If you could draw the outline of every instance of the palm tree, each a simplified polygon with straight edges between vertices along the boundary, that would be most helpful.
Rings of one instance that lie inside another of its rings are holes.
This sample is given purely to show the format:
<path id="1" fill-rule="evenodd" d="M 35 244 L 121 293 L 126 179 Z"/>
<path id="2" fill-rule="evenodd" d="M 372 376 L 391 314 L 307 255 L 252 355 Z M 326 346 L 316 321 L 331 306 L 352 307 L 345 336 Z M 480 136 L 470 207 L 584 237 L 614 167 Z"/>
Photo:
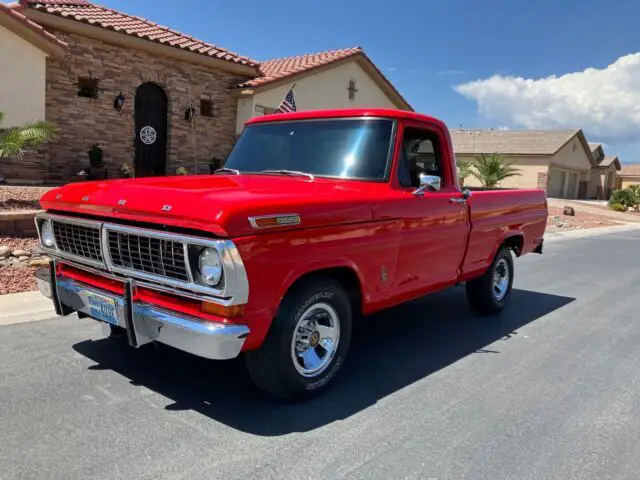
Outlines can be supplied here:
<path id="1" fill-rule="evenodd" d="M 35 149 L 48 142 L 55 141 L 58 137 L 59 131 L 56 125 L 47 121 L 37 121 L 22 126 L 5 129 L 0 129 L 0 158 L 15 157 L 21 158 L 27 150 Z M 0 125 L 4 115 L 0 111 Z"/>
<path id="2" fill-rule="evenodd" d="M 472 175 L 472 163 L 468 160 L 464 160 L 456 159 L 457 170 L 457 174 L 460 186 L 464 186 L 465 179 Z"/>
<path id="3" fill-rule="evenodd" d="M 482 154 L 476 156 L 472 162 L 471 169 L 471 174 L 475 177 L 486 187 L 494 187 L 499 184 L 505 179 L 511 177 L 520 175 L 520 170 L 512 166 L 516 161 L 505 162 L 503 155 L 497 152 L 489 156 Z"/>

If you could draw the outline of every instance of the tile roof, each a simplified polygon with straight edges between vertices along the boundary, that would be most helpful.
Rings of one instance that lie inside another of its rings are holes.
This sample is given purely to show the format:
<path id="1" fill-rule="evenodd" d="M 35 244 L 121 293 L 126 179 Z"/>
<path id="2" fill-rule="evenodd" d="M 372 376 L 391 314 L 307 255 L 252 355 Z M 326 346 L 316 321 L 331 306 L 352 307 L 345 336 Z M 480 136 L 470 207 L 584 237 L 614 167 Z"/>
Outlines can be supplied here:
<path id="1" fill-rule="evenodd" d="M 133 16 L 83 0 L 21 0 L 21 4 L 42 12 L 85 23 L 173 47 L 249 67 L 257 67 L 259 62 L 222 48 L 205 42 L 163 26 L 158 25 L 144 18 Z"/>
<path id="2" fill-rule="evenodd" d="M 620 170 L 620 166 L 618 157 L 616 156 L 606 156 L 599 162 L 598 166 L 601 167 L 608 167 L 613 164 L 617 162 L 617 169 Z"/>
<path id="3" fill-rule="evenodd" d="M 630 165 L 625 165 L 622 169 L 620 173 L 618 175 L 622 177 L 640 177 L 640 164 L 634 164 Z"/>
<path id="4" fill-rule="evenodd" d="M 499 152 L 505 154 L 536 155 L 553 155 L 573 137 L 579 134 L 580 130 L 483 130 L 451 129 L 451 135 L 455 153 L 469 154 L 490 153 Z"/>
<path id="5" fill-rule="evenodd" d="M 595 153 L 598 148 L 602 147 L 602 144 L 598 143 L 593 143 L 589 142 L 588 144 L 592 152 Z"/>
<path id="6" fill-rule="evenodd" d="M 43 27 L 30 20 L 17 9 L 18 4 L 5 4 L 0 1 L 0 14 L 4 14 L 18 23 L 23 27 L 28 29 L 40 36 L 44 40 L 51 44 L 56 48 L 67 50 L 68 46 L 67 44 L 52 34 L 43 29 Z"/>
<path id="7" fill-rule="evenodd" d="M 328 51 L 323 52 L 269 60 L 261 63 L 260 68 L 262 76 L 248 81 L 240 85 L 240 87 L 256 87 L 320 67 L 358 54 L 362 54 L 363 50 L 359 47 L 353 47 L 344 49 Z"/>

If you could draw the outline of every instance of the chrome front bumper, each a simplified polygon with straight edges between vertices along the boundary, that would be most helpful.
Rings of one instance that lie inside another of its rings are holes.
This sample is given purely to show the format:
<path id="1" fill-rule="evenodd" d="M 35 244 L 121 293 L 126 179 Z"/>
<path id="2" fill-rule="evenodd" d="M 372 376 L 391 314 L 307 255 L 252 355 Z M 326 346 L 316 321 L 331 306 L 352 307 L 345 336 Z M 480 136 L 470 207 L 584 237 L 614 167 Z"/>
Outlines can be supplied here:
<path id="1" fill-rule="evenodd" d="M 87 296 L 89 292 L 112 298 L 116 303 L 118 325 L 126 330 L 129 343 L 136 348 L 153 341 L 169 345 L 183 351 L 209 359 L 223 360 L 238 357 L 250 329 L 246 326 L 211 322 L 173 312 L 150 305 L 132 301 L 132 282 L 126 283 L 125 296 L 119 296 L 107 291 L 79 283 L 69 278 L 52 276 L 50 268 L 41 268 L 36 273 L 36 278 L 41 294 L 53 300 L 57 315 L 67 315 L 77 311 L 83 316 L 91 316 Z M 110 325 L 105 322 L 101 322 L 107 332 Z"/>

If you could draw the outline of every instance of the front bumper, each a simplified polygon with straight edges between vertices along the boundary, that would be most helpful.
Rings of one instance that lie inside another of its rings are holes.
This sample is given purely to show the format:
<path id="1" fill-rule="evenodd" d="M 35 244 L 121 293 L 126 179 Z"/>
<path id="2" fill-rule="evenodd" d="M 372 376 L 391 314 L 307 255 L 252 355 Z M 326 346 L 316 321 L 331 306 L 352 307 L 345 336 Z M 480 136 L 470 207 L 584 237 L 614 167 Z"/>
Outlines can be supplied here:
<path id="1" fill-rule="evenodd" d="M 169 345 L 183 351 L 209 359 L 223 360 L 237 357 L 241 351 L 249 332 L 248 326 L 212 322 L 174 312 L 151 305 L 133 301 L 133 283 L 129 281 L 122 296 L 81 283 L 66 277 L 53 274 L 54 268 L 40 268 L 36 273 L 36 279 L 41 293 L 52 300 L 57 313 L 63 316 L 77 311 L 82 316 L 91 316 L 87 294 L 92 293 L 112 298 L 116 304 L 117 319 L 118 325 L 126 330 L 129 342 L 132 346 L 137 347 L 153 341 Z M 107 331 L 110 325 L 105 322 L 101 322 Z"/>

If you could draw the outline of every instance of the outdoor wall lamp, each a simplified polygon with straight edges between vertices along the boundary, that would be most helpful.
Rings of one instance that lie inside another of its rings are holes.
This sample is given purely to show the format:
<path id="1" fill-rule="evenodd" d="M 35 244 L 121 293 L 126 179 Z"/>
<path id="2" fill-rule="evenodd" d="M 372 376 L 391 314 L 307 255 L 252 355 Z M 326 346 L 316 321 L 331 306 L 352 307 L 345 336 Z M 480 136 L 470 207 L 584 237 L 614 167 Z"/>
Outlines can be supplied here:
<path id="1" fill-rule="evenodd" d="M 185 120 L 191 123 L 192 120 L 195 113 L 195 109 L 191 104 L 186 110 L 184 116 Z"/>
<path id="2" fill-rule="evenodd" d="M 118 96 L 114 99 L 114 107 L 118 112 L 121 111 L 126 99 L 122 93 L 121 91 Z"/>

